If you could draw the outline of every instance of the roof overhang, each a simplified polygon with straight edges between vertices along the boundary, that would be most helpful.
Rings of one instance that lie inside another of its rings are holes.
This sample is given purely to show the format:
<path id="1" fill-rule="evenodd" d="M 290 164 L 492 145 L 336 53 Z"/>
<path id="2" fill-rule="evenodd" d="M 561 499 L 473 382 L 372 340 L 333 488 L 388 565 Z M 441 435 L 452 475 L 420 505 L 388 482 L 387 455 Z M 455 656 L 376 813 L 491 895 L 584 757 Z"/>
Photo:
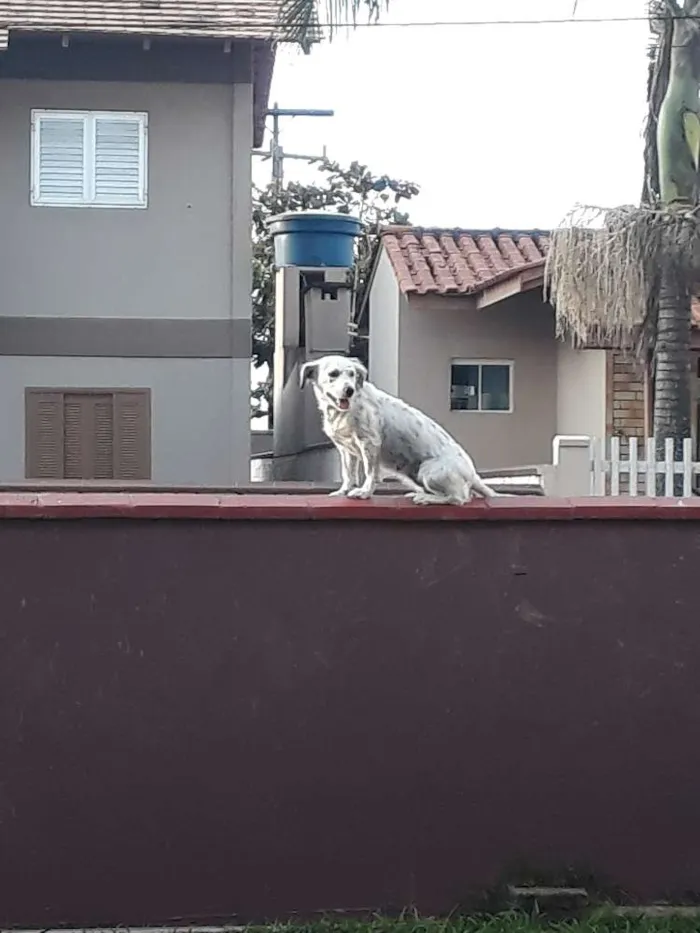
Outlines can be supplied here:
<path id="1" fill-rule="evenodd" d="M 513 276 L 485 289 L 476 296 L 476 308 L 482 309 L 499 303 L 524 292 L 533 290 L 544 286 L 544 264 L 539 268 L 535 268 L 520 272 Z"/>
<path id="2" fill-rule="evenodd" d="M 133 30 L 120 32 L 116 30 L 95 31 L 94 29 L 78 28 L 73 25 L 69 28 L 41 28 L 0 24 L 0 58 L 14 50 L 13 36 L 22 42 L 42 39 L 55 40 L 62 43 L 64 50 L 73 47 L 73 40 L 80 45 L 90 43 L 123 42 L 128 45 L 134 42 L 142 44 L 145 55 L 149 52 L 152 42 L 161 45 L 191 43 L 191 48 L 211 48 L 211 54 L 234 59 L 230 76 L 222 79 L 243 83 L 251 83 L 253 88 L 253 112 L 254 148 L 259 148 L 263 142 L 270 91 L 278 43 L 274 40 L 257 38 L 216 36 L 198 33 L 177 34 L 151 28 L 140 33 Z"/>

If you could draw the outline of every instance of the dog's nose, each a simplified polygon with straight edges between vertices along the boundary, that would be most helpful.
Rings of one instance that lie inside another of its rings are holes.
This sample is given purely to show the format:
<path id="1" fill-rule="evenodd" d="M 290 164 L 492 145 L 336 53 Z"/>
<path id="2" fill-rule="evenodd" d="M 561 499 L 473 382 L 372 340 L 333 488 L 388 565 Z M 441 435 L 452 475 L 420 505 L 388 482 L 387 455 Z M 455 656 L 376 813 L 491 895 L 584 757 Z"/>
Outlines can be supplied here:
<path id="1" fill-rule="evenodd" d="M 351 398 L 354 394 L 354 390 L 352 387 L 348 387 L 345 392 L 345 394 L 347 398 Z"/>

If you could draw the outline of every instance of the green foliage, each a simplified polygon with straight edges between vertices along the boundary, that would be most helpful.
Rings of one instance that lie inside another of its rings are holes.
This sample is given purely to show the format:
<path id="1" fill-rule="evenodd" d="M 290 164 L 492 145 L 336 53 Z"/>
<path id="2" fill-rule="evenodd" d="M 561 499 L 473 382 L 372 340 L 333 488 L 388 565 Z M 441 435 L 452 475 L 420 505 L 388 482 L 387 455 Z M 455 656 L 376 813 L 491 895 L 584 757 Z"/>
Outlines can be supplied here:
<path id="1" fill-rule="evenodd" d="M 323 160 L 318 167 L 320 178 L 316 184 L 306 185 L 291 181 L 279 193 L 272 184 L 253 190 L 253 360 L 255 367 L 266 365 L 270 368 L 267 379 L 252 391 L 252 415 L 257 418 L 270 412 L 271 386 L 271 372 L 274 348 L 274 266 L 273 245 L 266 223 L 271 216 L 292 211 L 332 209 L 338 212 L 358 216 L 363 222 L 364 233 L 356 241 L 357 307 L 361 306 L 381 225 L 408 223 L 408 215 L 401 210 L 399 205 L 417 195 L 420 189 L 413 183 L 393 179 L 385 175 L 374 175 L 367 167 L 355 161 L 346 169 L 334 162 Z"/>
<path id="2" fill-rule="evenodd" d="M 263 928 L 249 928 L 263 933 L 696 933 L 700 925 L 700 917 L 640 917 L 618 916 L 604 909 L 579 919 L 556 919 L 515 912 L 485 915 L 453 916 L 445 919 L 423 918 L 412 915 L 397 918 L 377 917 L 366 920 L 343 918 L 331 918 L 310 922 L 282 923 Z"/>

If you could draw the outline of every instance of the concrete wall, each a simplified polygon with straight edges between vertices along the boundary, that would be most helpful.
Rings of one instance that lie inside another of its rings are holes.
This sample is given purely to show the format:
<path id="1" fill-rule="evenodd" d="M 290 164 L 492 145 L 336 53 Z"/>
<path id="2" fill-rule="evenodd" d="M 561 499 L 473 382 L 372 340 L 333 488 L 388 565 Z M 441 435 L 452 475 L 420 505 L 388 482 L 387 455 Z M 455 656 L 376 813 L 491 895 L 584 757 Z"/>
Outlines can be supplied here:
<path id="1" fill-rule="evenodd" d="M 585 435 L 601 439 L 606 436 L 606 389 L 607 351 L 598 349 L 584 350 L 574 349 L 568 342 L 558 342 L 557 347 L 557 433 L 564 435 Z"/>
<path id="2" fill-rule="evenodd" d="M 401 309 L 406 303 L 399 290 L 396 277 L 385 249 L 382 246 L 370 293 L 369 362 L 370 379 L 380 388 L 393 394 L 399 394 L 399 326 Z"/>
<path id="3" fill-rule="evenodd" d="M 273 450 L 273 432 L 269 429 L 251 430 L 251 456 L 256 457 L 262 454 L 268 453 Z"/>
<path id="4" fill-rule="evenodd" d="M 550 462 L 552 439 L 557 429 L 557 346 L 554 333 L 553 309 L 542 303 L 540 293 L 532 291 L 481 310 L 475 309 L 469 299 L 428 296 L 408 299 L 401 311 L 400 338 L 399 390 L 402 397 L 426 411 L 452 433 L 467 449 L 481 469 Z M 450 411 L 450 362 L 460 358 L 479 360 L 509 360 L 513 362 L 512 381 L 513 412 L 509 413 Z"/>
<path id="5" fill-rule="evenodd" d="M 334 447 L 319 445 L 293 455 L 270 458 L 253 457 L 251 461 L 251 482 L 282 482 L 289 481 L 298 482 L 302 478 L 304 482 L 332 485 L 340 485 L 340 462 L 338 454 Z"/>
<path id="6" fill-rule="evenodd" d="M 249 448 L 249 423 L 247 417 L 234 419 L 230 399 L 247 397 L 249 382 L 249 362 L 242 361 L 206 360 L 120 359 L 86 359 L 46 357 L 0 357 L 0 438 L 0 479 L 9 483 L 25 479 L 25 387 L 130 387 L 151 389 L 152 479 L 155 483 L 229 484 L 240 478 L 240 452 Z M 248 481 L 250 465 L 246 456 L 244 483 Z"/>
<path id="7" fill-rule="evenodd" d="M 24 81 L 0 81 L 0 212 L 6 232 L 0 257 L 0 280 L 3 284 L 2 315 L 222 318 L 251 316 L 248 302 L 236 307 L 232 300 L 232 124 L 234 86 L 210 85 Z M 31 108 L 142 110 L 149 114 L 148 210 L 31 207 L 29 202 L 30 116 Z"/>
<path id="8" fill-rule="evenodd" d="M 127 517 L 91 517 L 90 507 L 64 495 L 69 521 L 56 520 L 20 501 L 21 518 L 9 519 L 12 497 L 0 501 L 0 733 L 2 826 L 0 924 L 5 928 L 173 926 L 173 918 L 195 918 L 199 924 L 312 918 L 334 909 L 367 913 L 414 907 L 424 915 L 447 914 L 501 880 L 525 881 L 512 866 L 547 878 L 573 867 L 646 902 L 700 894 L 700 811 L 697 792 L 700 641 L 697 604 L 698 505 L 660 506 L 532 500 L 452 509 L 417 509 L 406 503 L 338 503 L 323 497 L 256 497 L 168 498 L 155 519 L 158 497 L 128 498 Z"/>

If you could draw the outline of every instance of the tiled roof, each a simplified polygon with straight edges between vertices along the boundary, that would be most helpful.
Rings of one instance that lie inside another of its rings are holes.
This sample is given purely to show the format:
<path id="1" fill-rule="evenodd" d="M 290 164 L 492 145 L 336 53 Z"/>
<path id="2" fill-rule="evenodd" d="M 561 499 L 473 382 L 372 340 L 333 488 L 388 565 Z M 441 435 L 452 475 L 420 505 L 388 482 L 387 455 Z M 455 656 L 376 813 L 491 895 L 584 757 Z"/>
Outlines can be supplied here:
<path id="1" fill-rule="evenodd" d="M 473 230 L 391 226 L 382 229 L 382 242 L 391 261 L 401 292 L 408 294 L 475 295 L 494 285 L 523 274 L 532 280 L 543 274 L 550 233 L 542 230 L 517 231 L 513 230 Z M 700 298 L 692 298 L 691 317 L 693 328 L 700 329 Z"/>
<path id="2" fill-rule="evenodd" d="M 393 226 L 382 230 L 382 241 L 394 269 L 401 291 L 405 294 L 475 294 L 521 273 L 538 274 L 543 270 L 549 241 L 549 232 L 536 230 L 525 231 L 444 229 Z"/>
<path id="3" fill-rule="evenodd" d="M 0 46 L 7 46 L 8 31 L 92 32 L 121 34 L 191 36 L 251 39 L 270 39 L 279 37 L 278 21 L 282 0 L 0 0 Z"/>

